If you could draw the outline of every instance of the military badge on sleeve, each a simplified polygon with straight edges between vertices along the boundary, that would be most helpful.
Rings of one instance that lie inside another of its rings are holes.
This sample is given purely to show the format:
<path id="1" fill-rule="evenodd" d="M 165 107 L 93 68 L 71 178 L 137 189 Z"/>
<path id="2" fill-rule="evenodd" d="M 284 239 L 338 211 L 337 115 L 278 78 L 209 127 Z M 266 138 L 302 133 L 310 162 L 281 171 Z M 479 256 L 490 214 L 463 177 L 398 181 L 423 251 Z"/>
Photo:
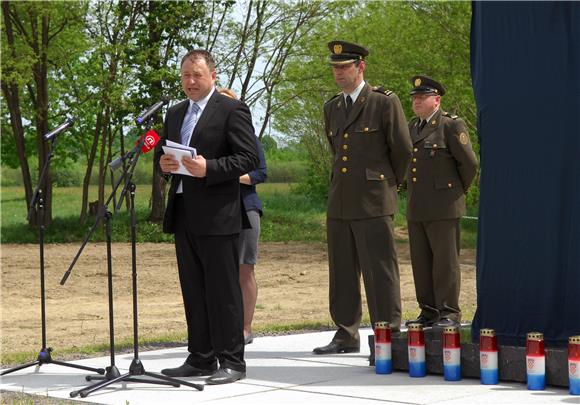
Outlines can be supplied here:
<path id="1" fill-rule="evenodd" d="M 465 132 L 461 132 L 459 135 L 459 139 L 461 144 L 466 145 L 468 144 L 469 140 L 469 139 L 466 133 Z"/>

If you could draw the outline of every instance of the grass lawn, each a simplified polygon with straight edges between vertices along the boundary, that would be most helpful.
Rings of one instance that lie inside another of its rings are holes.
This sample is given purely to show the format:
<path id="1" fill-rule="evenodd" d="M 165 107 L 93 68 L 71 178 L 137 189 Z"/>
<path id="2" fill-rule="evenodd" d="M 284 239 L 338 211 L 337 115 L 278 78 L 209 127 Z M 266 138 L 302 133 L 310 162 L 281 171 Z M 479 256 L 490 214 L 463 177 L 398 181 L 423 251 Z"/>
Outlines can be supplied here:
<path id="1" fill-rule="evenodd" d="M 262 241 L 310 241 L 322 242 L 326 241 L 325 226 L 325 215 L 326 203 L 295 192 L 294 187 L 286 183 L 267 183 L 258 185 L 258 192 L 264 206 L 264 215 L 262 219 Z M 81 187 L 66 187 L 53 189 L 53 224 L 46 229 L 45 238 L 46 243 L 59 243 L 81 241 L 95 221 L 92 217 L 83 225 L 79 224 L 81 193 Z M 36 243 L 38 231 L 26 225 L 26 215 L 27 211 L 22 187 L 1 187 L 1 243 Z M 150 185 L 138 185 L 136 195 L 136 202 L 138 222 L 138 242 L 173 242 L 172 236 L 163 233 L 159 224 L 148 222 L 150 199 Z M 122 208 L 113 218 L 113 242 L 127 242 L 129 237 L 129 218 L 126 209 Z M 477 221 L 470 219 L 462 219 L 462 247 L 471 248 L 476 247 Z M 404 195 L 400 195 L 399 211 L 395 217 L 397 227 L 406 227 Z M 104 235 L 102 227 L 98 227 L 91 241 L 104 241 Z M 92 187 L 92 193 L 89 197 L 89 201 L 96 200 L 96 189 Z M 476 209 L 470 209 L 468 214 L 476 216 Z"/>

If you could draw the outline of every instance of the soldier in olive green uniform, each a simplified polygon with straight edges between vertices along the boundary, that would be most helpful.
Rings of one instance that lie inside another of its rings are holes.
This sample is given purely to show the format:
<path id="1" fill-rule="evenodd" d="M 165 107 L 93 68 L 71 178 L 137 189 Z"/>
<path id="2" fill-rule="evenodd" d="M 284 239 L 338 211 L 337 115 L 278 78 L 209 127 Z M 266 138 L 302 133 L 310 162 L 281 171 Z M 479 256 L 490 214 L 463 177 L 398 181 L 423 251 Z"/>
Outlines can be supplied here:
<path id="1" fill-rule="evenodd" d="M 459 252 L 460 248 L 460 217 L 465 214 L 465 195 L 477 172 L 477 163 L 464 122 L 456 116 L 443 112 L 440 108 L 440 100 L 446 90 L 441 84 L 426 76 L 415 76 L 411 80 L 414 87 L 411 91 L 414 112 L 419 116 L 410 121 L 409 127 L 413 144 L 413 154 L 407 177 L 407 215 L 411 257 L 417 299 L 421 312 L 418 318 L 407 323 L 420 323 L 426 326 L 457 326 L 461 319 L 459 304 L 460 280 Z"/>
<path id="2" fill-rule="evenodd" d="M 365 58 L 369 51 L 358 45 L 334 40 L 328 44 L 331 51 L 331 64 L 335 80 L 342 91 L 324 105 L 325 127 L 333 158 L 333 163 L 327 213 L 327 232 L 329 263 L 330 313 L 338 329 L 330 345 L 314 348 L 314 353 L 323 354 L 359 351 L 360 341 L 358 330 L 362 314 L 360 278 L 362 272 L 371 321 L 389 321 L 394 331 L 399 330 L 401 314 L 399 272 L 395 250 L 393 217 L 397 209 L 397 186 L 402 183 L 410 160 L 411 146 L 410 136 L 400 101 L 393 92 L 377 88 L 373 88 L 364 82 Z"/>

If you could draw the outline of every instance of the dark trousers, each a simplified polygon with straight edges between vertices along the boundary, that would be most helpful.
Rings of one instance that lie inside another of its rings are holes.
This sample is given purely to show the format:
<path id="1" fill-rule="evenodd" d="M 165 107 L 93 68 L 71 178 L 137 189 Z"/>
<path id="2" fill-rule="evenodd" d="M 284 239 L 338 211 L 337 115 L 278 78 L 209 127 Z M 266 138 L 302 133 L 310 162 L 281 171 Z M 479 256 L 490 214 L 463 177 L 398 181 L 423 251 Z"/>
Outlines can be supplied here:
<path id="1" fill-rule="evenodd" d="M 188 350 L 190 354 L 187 361 L 190 365 L 204 369 L 212 368 L 217 358 L 221 367 L 245 372 L 243 325 L 243 308 L 239 277 L 238 234 L 231 235 L 203 236 L 193 234 L 188 228 L 184 219 L 186 214 L 183 199 L 178 197 L 175 202 L 174 210 L 175 226 L 175 243 L 178 267 L 188 330 Z"/>
<path id="2" fill-rule="evenodd" d="M 400 278 L 395 246 L 393 217 L 389 216 L 375 218 L 354 220 L 327 219 L 327 233 L 329 260 L 329 292 L 331 317 L 338 327 L 334 340 L 350 345 L 360 345 L 358 329 L 362 314 L 360 278 L 362 272 L 371 322 L 385 321 L 390 322 L 393 328 L 399 328 L 401 315 Z"/>
<path id="3" fill-rule="evenodd" d="M 422 315 L 428 319 L 436 322 L 441 318 L 448 318 L 459 322 L 461 318 L 461 312 L 459 307 L 460 277 L 459 255 L 460 249 L 460 230 L 459 219 L 417 222 L 408 220 L 408 228 L 412 266 L 417 299 Z"/>

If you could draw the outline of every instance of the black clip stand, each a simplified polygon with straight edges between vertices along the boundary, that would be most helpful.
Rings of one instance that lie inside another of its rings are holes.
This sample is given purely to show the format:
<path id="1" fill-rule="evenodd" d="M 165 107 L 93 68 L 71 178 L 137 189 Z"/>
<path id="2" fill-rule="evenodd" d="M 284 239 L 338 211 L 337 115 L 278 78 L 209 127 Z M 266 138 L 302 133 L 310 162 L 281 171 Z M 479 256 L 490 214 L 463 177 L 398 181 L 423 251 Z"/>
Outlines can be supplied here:
<path id="1" fill-rule="evenodd" d="M 111 256 L 110 249 L 111 245 L 110 212 L 105 217 L 107 221 L 107 247 L 109 291 L 109 304 L 111 359 L 111 366 L 107 368 L 107 373 L 104 377 L 94 376 L 87 376 L 86 381 L 99 380 L 104 380 L 70 393 L 71 398 L 79 395 L 84 398 L 93 392 L 118 382 L 126 381 L 151 384 L 170 385 L 178 388 L 181 384 L 203 391 L 204 386 L 197 384 L 180 380 L 160 374 L 146 371 L 139 357 L 137 294 L 136 238 L 136 218 L 134 201 L 136 187 L 132 180 L 133 173 L 141 153 L 141 147 L 145 140 L 143 139 L 140 144 L 135 150 L 130 152 L 122 160 L 128 160 L 129 163 L 116 185 L 105 206 L 107 206 L 122 180 L 126 179 L 125 184 L 115 210 L 119 211 L 128 189 L 130 193 L 129 206 L 131 221 L 132 269 L 133 318 L 134 336 L 133 346 L 134 350 L 134 358 L 129 368 L 129 372 L 121 375 L 114 364 L 114 334 L 113 317 Z M 76 256 L 61 284 L 65 281 L 79 255 Z M 157 379 L 162 381 L 137 378 L 139 376 L 145 376 Z M 81 251 L 86 243 L 86 239 L 82 246 Z"/>
<path id="2" fill-rule="evenodd" d="M 104 374 L 105 370 L 101 368 L 94 368 L 53 360 L 51 354 L 53 349 L 46 344 L 46 320 L 45 297 L 45 276 L 44 243 L 45 215 L 43 193 L 41 186 L 45 178 L 49 166 L 52 159 L 57 137 L 52 137 L 50 150 L 41 172 L 37 185 L 30 203 L 27 219 L 30 220 L 36 208 L 37 218 L 37 224 L 39 228 L 40 271 L 41 312 L 42 347 L 38 355 L 37 360 L 3 371 L 0 375 L 5 375 L 28 367 L 38 365 L 38 368 L 44 364 L 55 364 L 68 367 L 80 369 L 97 373 Z"/>

